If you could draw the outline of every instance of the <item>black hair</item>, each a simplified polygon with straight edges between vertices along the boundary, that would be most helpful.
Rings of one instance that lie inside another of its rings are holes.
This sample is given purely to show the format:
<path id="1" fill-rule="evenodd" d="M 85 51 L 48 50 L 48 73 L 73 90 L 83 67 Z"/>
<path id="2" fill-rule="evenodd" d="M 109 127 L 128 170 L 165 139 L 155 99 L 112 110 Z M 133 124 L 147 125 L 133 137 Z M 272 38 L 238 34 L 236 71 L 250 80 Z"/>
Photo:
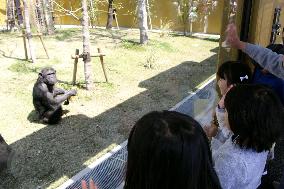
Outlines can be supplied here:
<path id="1" fill-rule="evenodd" d="M 240 85 L 236 86 L 229 90 L 225 98 L 225 107 L 228 113 L 228 119 L 230 127 L 234 134 L 232 138 L 240 147 L 254 150 L 260 152 L 270 149 L 279 136 L 279 132 L 280 132 L 283 125 L 283 111 L 280 100 L 273 90 L 262 85 L 257 84 L 255 85 Z"/>
<path id="2" fill-rule="evenodd" d="M 282 44 L 271 44 L 266 47 L 267 48 L 273 51 L 274 52 L 276 52 L 278 54 L 284 54 L 284 45 Z"/>
<path id="3" fill-rule="evenodd" d="M 180 189 L 217 189 L 221 188 L 219 181 L 213 166 L 211 153 L 208 140 L 204 132 L 199 123 L 189 116 L 173 111 L 167 111 L 159 112 L 155 111 L 147 114 L 137 121 L 130 133 L 128 141 L 128 157 L 125 184 L 124 189 L 171 189 L 175 188 Z"/>
<path id="4" fill-rule="evenodd" d="M 232 84 L 238 84 L 243 83 L 241 84 L 246 84 L 251 82 L 251 78 L 252 74 L 251 70 L 247 64 L 241 63 L 237 61 L 229 61 L 225 62 L 218 68 L 217 75 L 221 78 L 226 80 L 228 85 L 228 86 Z"/>

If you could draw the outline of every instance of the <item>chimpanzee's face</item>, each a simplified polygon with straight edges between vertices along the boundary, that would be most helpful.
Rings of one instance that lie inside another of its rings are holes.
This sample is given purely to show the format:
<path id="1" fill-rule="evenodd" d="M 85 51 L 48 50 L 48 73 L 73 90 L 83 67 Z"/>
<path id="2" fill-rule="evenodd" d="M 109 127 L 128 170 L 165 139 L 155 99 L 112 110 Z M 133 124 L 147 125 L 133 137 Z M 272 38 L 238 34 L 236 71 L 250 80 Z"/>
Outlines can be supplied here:
<path id="1" fill-rule="evenodd" d="M 55 85 L 57 83 L 56 72 L 53 68 L 46 68 L 41 71 L 41 75 L 43 79 L 44 83 L 46 83 L 48 85 Z"/>

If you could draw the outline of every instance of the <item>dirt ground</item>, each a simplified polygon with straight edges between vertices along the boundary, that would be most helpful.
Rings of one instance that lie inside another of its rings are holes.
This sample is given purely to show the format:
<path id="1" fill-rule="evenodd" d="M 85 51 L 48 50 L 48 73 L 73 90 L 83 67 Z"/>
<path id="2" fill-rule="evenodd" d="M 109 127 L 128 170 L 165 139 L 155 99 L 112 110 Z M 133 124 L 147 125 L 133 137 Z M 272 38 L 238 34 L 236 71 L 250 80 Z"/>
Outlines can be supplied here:
<path id="1" fill-rule="evenodd" d="M 72 80 L 73 62 L 70 55 L 75 53 L 76 48 L 82 49 L 81 31 L 77 29 L 58 29 L 55 36 L 43 37 L 51 59 L 47 59 L 39 40 L 33 39 L 36 49 L 37 63 L 33 64 L 24 60 L 23 40 L 17 34 L 0 33 L 0 82 L 0 133 L 15 151 L 15 155 L 11 163 L 10 169 L 0 174 L 0 188 L 7 189 L 18 188 L 30 189 L 37 188 L 56 188 L 105 153 L 125 140 L 134 122 L 144 114 L 152 110 L 158 110 L 169 109 L 189 94 L 200 83 L 215 73 L 217 60 L 218 42 L 211 40 L 205 40 L 175 35 L 162 35 L 158 33 L 150 33 L 150 41 L 148 46 L 138 46 L 139 34 L 136 30 L 108 31 L 100 29 L 91 29 L 91 39 L 92 53 L 96 52 L 98 46 L 107 54 L 105 61 L 110 82 L 106 83 L 98 58 L 92 59 L 94 87 L 91 91 L 84 90 L 83 62 L 78 63 L 78 74 L 77 78 L 78 84 L 74 86 L 70 85 Z M 78 90 L 78 95 L 72 99 L 69 105 L 63 107 L 69 111 L 58 125 L 45 125 L 37 122 L 31 96 L 33 85 L 36 80 L 39 70 L 46 66 L 53 66 L 57 71 L 57 76 L 62 82 L 57 85 L 66 89 L 74 88 Z"/>

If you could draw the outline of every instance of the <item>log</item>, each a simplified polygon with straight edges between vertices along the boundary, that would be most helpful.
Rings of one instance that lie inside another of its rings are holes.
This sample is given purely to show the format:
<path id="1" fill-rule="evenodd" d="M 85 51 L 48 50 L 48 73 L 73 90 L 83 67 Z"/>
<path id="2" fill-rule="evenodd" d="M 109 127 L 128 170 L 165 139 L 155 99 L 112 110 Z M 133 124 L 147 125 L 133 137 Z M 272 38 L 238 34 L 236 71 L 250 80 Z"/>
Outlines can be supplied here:
<path id="1" fill-rule="evenodd" d="M 75 56 L 78 58 L 75 58 L 74 62 L 73 77 L 72 84 L 75 85 L 76 83 L 76 81 L 77 67 L 79 55 L 79 49 L 76 49 L 75 54 Z"/>

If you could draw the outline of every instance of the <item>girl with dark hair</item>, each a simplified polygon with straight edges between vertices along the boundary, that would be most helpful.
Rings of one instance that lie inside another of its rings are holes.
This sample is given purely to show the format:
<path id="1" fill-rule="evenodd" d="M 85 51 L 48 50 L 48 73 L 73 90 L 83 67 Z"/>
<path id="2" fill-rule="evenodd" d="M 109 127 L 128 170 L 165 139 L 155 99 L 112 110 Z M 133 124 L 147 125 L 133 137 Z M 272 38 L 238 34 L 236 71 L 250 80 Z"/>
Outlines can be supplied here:
<path id="1" fill-rule="evenodd" d="M 225 109 L 224 105 L 224 101 L 226 94 L 233 86 L 241 84 L 247 84 L 251 82 L 251 76 L 252 74 L 250 69 L 248 65 L 240 63 L 236 61 L 228 61 L 224 63 L 218 68 L 217 75 L 219 77 L 218 84 L 220 91 L 222 97 L 221 98 L 215 110 L 213 117 L 213 121 L 212 121 L 210 126 L 205 126 L 204 128 L 208 137 L 210 138 L 213 136 L 218 135 L 218 137 L 216 137 L 212 138 L 211 144 L 214 149 L 214 146 L 218 146 L 222 143 L 228 138 L 230 137 L 231 133 L 227 126 L 225 125 L 224 118 Z"/>
<path id="2" fill-rule="evenodd" d="M 216 171 L 223 189 L 238 189 L 240 188 L 253 189 L 257 188 L 260 184 L 269 151 L 279 135 L 281 126 L 283 126 L 283 111 L 282 106 L 278 97 L 272 90 L 261 85 L 237 85 L 230 89 L 226 95 L 224 103 L 226 111 L 225 114 L 225 121 L 233 135 L 217 148 L 212 149 L 214 163 Z"/>
<path id="3" fill-rule="evenodd" d="M 186 115 L 177 112 L 169 111 L 158 112 L 154 111 L 144 115 L 134 126 L 131 131 L 128 141 L 128 157 L 125 184 L 124 188 L 127 189 L 209 189 L 217 189 L 221 188 L 216 174 L 213 168 L 211 152 L 209 147 L 208 140 L 201 126 L 192 118 Z"/>

